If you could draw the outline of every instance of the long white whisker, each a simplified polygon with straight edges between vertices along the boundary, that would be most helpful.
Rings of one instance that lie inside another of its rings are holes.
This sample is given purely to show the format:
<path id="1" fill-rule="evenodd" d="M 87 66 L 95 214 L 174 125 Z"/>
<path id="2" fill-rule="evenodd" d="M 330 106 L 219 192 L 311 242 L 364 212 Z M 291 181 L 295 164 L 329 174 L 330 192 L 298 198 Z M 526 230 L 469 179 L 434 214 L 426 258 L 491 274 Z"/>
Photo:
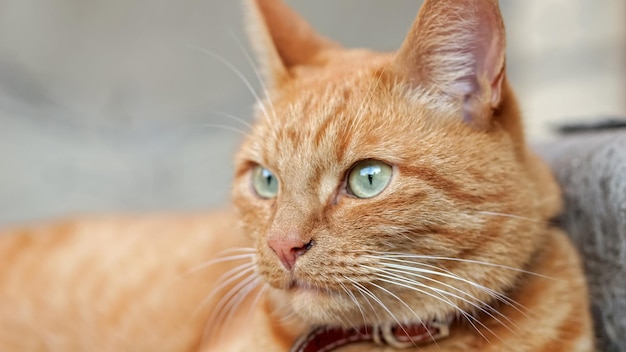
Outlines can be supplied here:
<path id="1" fill-rule="evenodd" d="M 228 314 L 233 307 L 234 302 L 239 302 L 239 299 L 241 292 L 249 293 L 245 289 L 252 284 L 256 284 L 258 277 L 252 273 L 245 278 L 230 289 L 219 301 L 215 306 L 217 309 L 213 310 L 207 321 L 209 323 L 203 335 L 203 344 L 207 339 L 216 335 L 219 330 L 219 327 L 211 332 L 209 328 L 212 328 L 219 324 L 220 320 L 224 319 L 224 315 Z"/>
<path id="2" fill-rule="evenodd" d="M 369 306 L 371 310 L 374 314 L 376 316 L 376 320 L 379 321 L 381 321 L 380 317 L 373 306 L 369 299 L 362 291 L 362 290 L 353 283 L 351 283 L 352 286 L 356 288 L 358 293 L 363 297 L 365 301 Z M 344 279 L 348 280 L 350 279 L 345 276 L 344 275 Z"/>
<path id="3" fill-rule="evenodd" d="M 512 214 L 500 213 L 496 212 L 482 211 L 478 211 L 475 213 L 486 215 L 495 216 L 506 217 L 521 220 L 531 221 L 532 222 L 543 223 L 546 221 L 539 219 L 535 219 L 521 216 Z"/>
<path id="4" fill-rule="evenodd" d="M 221 290 L 225 286 L 231 283 L 244 275 L 249 272 L 254 271 L 255 267 L 255 263 L 251 262 L 246 263 L 242 264 L 230 269 L 222 274 L 216 281 L 220 283 L 219 285 L 213 288 L 214 292 Z"/>
<path id="5" fill-rule="evenodd" d="M 216 255 L 221 255 L 230 253 L 241 252 L 256 252 L 256 249 L 253 247 L 232 247 L 223 250 L 217 253 Z"/>
<path id="6" fill-rule="evenodd" d="M 211 51 L 201 47 L 196 46 L 192 46 L 192 49 L 194 49 L 217 60 L 223 64 L 239 77 L 259 104 L 259 108 L 260 107 L 265 116 L 269 116 L 267 111 L 259 96 L 251 84 L 243 74 L 240 70 L 239 70 L 231 63 L 223 57 Z"/>
<path id="7" fill-rule="evenodd" d="M 242 124 L 248 128 L 248 129 L 252 129 L 252 125 L 247 121 L 233 114 L 227 113 L 228 112 L 216 111 L 211 112 L 211 113 L 225 117 L 229 118 Z"/>
<path id="8" fill-rule="evenodd" d="M 342 289 L 346 294 L 354 303 L 359 310 L 363 320 L 363 326 L 367 326 L 367 325 L 364 312 L 360 304 L 357 299 L 354 295 L 343 283 L 339 283 L 339 284 Z M 358 329 L 354 328 L 355 331 L 358 331 Z"/>
<path id="9" fill-rule="evenodd" d="M 231 301 L 228 305 L 224 311 L 230 311 L 224 320 L 224 325 L 231 320 L 237 309 L 242 303 L 249 294 L 260 284 L 261 280 L 258 276 L 251 276 L 251 278 L 245 279 L 250 281 L 235 295 L 236 299 Z M 218 316 L 218 321 L 220 320 Z"/>
<path id="10" fill-rule="evenodd" d="M 487 309 L 501 317 L 511 324 L 517 329 L 520 330 L 519 326 L 507 316 L 494 307 L 483 301 L 479 299 L 473 295 L 441 281 L 430 277 L 417 274 L 413 273 L 412 275 L 415 275 L 419 277 L 439 284 L 454 290 L 458 292 L 468 296 L 472 299 L 482 304 L 482 307 L 471 303 L 473 302 L 467 302 L 484 312 L 490 316 L 493 316 L 487 311 L 484 310 Z M 491 296 L 489 297 L 494 297 L 490 291 L 484 291 Z M 499 321 L 498 319 L 494 317 L 495 321 Z M 501 324 L 505 326 L 505 324 Z"/>
<path id="11" fill-rule="evenodd" d="M 394 267 L 398 269 L 403 269 L 410 270 L 419 271 L 423 273 L 441 276 L 460 281 L 468 284 L 474 287 L 482 290 L 488 293 L 493 297 L 500 301 L 513 306 L 515 306 L 510 304 L 510 301 L 519 305 L 518 303 L 510 299 L 504 295 L 484 286 L 463 278 L 447 270 L 442 272 L 438 271 L 425 270 L 412 267 L 408 267 L 404 265 L 390 264 L 384 264 Z M 421 265 L 421 263 L 409 262 L 408 263 L 418 264 Z M 521 305 L 522 309 L 527 310 L 527 308 Z M 524 314 L 521 310 L 520 313 Z"/>
<path id="12" fill-rule="evenodd" d="M 430 337 L 432 342 L 436 345 L 438 346 L 438 345 L 435 339 L 423 321 L 419 316 L 406 302 L 390 291 L 384 288 L 383 287 L 372 282 L 371 285 L 378 288 L 379 289 L 391 296 L 397 300 L 403 305 L 416 317 L 418 321 L 425 329 Z M 413 342 L 410 336 L 401 324 L 399 324 L 400 327 L 411 340 Z"/>
<path id="13" fill-rule="evenodd" d="M 296 319 L 297 313 L 293 311 L 291 311 L 288 315 L 284 316 L 281 316 L 280 319 L 281 323 L 286 324 L 287 322 L 288 324 L 290 320 L 292 320 Z"/>
<path id="14" fill-rule="evenodd" d="M 204 269 L 217 264 L 225 262 L 238 260 L 245 259 L 250 259 L 255 257 L 254 253 L 249 254 L 244 254 L 215 258 L 195 266 L 191 268 L 188 272 L 193 272 Z"/>
<path id="15" fill-rule="evenodd" d="M 170 282 L 165 284 L 165 286 L 173 285 L 196 272 L 200 271 L 217 264 L 227 262 L 248 259 L 253 260 L 256 254 L 254 253 L 250 253 L 227 256 L 224 254 L 247 252 L 254 252 L 255 248 L 242 247 L 238 248 L 231 248 L 217 253 L 216 257 L 192 267 L 179 275 Z M 223 280 L 226 276 L 231 274 L 225 273 L 218 278 L 217 282 Z M 202 308 L 202 304 L 201 304 L 194 314 L 196 314 Z M 230 270 L 236 270 L 235 268 Z"/>
<path id="16" fill-rule="evenodd" d="M 467 296 L 471 299 L 480 303 L 489 308 L 508 321 L 514 324 L 510 319 L 500 312 L 486 303 L 479 299 L 473 295 L 451 285 L 427 276 L 419 274 L 415 272 L 407 272 L 404 270 L 389 268 L 385 269 L 377 269 L 383 272 L 396 276 L 399 278 L 405 279 L 409 279 L 398 274 L 391 274 L 390 272 L 400 273 L 402 274 L 409 275 L 436 283 L 455 291 Z M 476 308 L 483 310 L 484 308 L 479 306 L 474 303 L 458 297 L 467 303 L 470 304 Z M 430 286 L 415 280 L 410 280 L 421 286 L 428 287 L 430 288 Z M 487 312 L 484 313 L 488 314 Z"/>
<path id="17" fill-rule="evenodd" d="M 249 137 L 249 133 L 247 132 L 232 126 L 212 123 L 202 123 L 197 126 L 197 127 L 210 128 L 218 128 L 238 133 L 244 136 L 245 137 Z"/>
<path id="18" fill-rule="evenodd" d="M 199 312 L 205 305 L 228 285 L 234 282 L 243 276 L 250 275 L 254 272 L 255 268 L 255 263 L 247 263 L 238 266 L 228 271 L 221 275 L 217 282 L 220 282 L 220 284 L 212 289 L 211 293 L 206 297 L 200 303 L 197 309 L 195 310 L 194 315 L 199 313 Z M 225 281 L 224 279 L 228 277 Z"/>
<path id="19" fill-rule="evenodd" d="M 356 281 L 347 277 L 346 277 L 355 287 L 359 287 L 363 290 L 365 290 L 363 292 L 369 296 L 384 309 L 403 331 L 407 336 L 410 336 L 398 319 L 384 303 L 370 291 L 362 285 Z"/>
<path id="20" fill-rule="evenodd" d="M 381 70 L 380 73 L 376 79 L 368 88 L 368 90 L 364 99 L 359 108 L 359 109 L 355 115 L 356 117 L 355 121 L 361 121 L 361 118 L 365 111 L 365 106 L 369 105 L 369 103 L 371 100 L 374 94 L 374 92 L 378 86 L 382 78 L 384 70 Z"/>
<path id="21" fill-rule="evenodd" d="M 403 287 L 416 291 L 448 304 L 454 308 L 465 317 L 468 321 L 481 336 L 487 341 L 491 343 L 489 339 L 484 335 L 472 321 L 473 320 L 491 332 L 489 328 L 485 327 L 484 324 L 474 317 L 463 310 L 447 298 L 440 296 L 435 296 L 435 295 L 415 287 L 409 286 L 405 284 L 399 283 L 393 280 L 389 280 L 377 274 L 377 279 L 380 281 L 387 282 L 387 283 Z"/>
<path id="22" fill-rule="evenodd" d="M 269 92 L 266 85 L 264 80 L 261 75 L 249 53 L 241 42 L 231 30 L 231 36 L 239 48 L 243 53 L 250 66 L 253 70 L 255 74 L 267 100 L 273 116 L 276 121 L 277 119 L 276 111 L 273 104 L 270 99 Z"/>
<path id="23" fill-rule="evenodd" d="M 253 310 L 253 308 L 257 306 L 260 300 L 263 296 L 263 295 L 267 290 L 267 286 L 263 285 L 262 284 L 261 288 L 256 295 L 250 306 L 250 308 L 248 314 L 248 321 L 249 319 L 250 321 Z"/>
<path id="24" fill-rule="evenodd" d="M 418 271 L 424 273 L 446 277 L 466 283 L 487 293 L 492 297 L 501 302 L 510 306 L 517 311 L 527 317 L 531 317 L 525 312 L 529 312 L 528 308 L 520 304 L 514 300 L 494 290 L 479 284 L 463 278 L 455 274 L 448 270 L 443 269 L 436 266 L 418 262 L 392 258 L 380 257 L 379 259 L 387 260 L 398 263 L 417 265 L 434 269 L 435 270 L 430 271 L 400 264 L 386 263 L 383 262 L 384 265 L 396 268 L 396 269 Z"/>
<path id="25" fill-rule="evenodd" d="M 379 274 L 391 280 L 399 280 L 407 284 L 416 285 L 444 295 L 453 297 L 466 303 L 479 310 L 490 317 L 513 333 L 519 336 L 520 335 L 497 317 L 490 313 L 491 310 L 519 329 L 518 326 L 502 313 L 490 306 L 485 305 L 491 309 L 489 310 L 469 300 L 450 292 L 427 285 L 416 280 L 409 279 L 401 275 L 390 273 L 385 270 L 380 271 L 386 274 Z M 471 295 L 455 288 L 452 286 L 443 284 L 457 290 L 462 293 L 468 295 L 477 301 L 485 304 L 485 303 Z M 414 275 L 422 278 L 429 279 L 427 277 L 413 273 L 405 273 L 411 275 Z M 392 271 L 404 273 L 402 270 L 394 270 Z"/>
<path id="26" fill-rule="evenodd" d="M 475 260 L 458 258 L 412 254 L 393 252 L 380 252 L 368 251 L 368 253 L 373 253 L 379 255 L 373 255 L 367 254 L 364 256 L 376 259 L 386 259 L 391 260 L 395 258 L 425 259 L 432 260 L 436 260 L 455 261 L 474 264 L 495 267 L 505 269 L 539 277 L 551 280 L 562 281 L 562 280 L 526 270 L 505 265 Z"/>

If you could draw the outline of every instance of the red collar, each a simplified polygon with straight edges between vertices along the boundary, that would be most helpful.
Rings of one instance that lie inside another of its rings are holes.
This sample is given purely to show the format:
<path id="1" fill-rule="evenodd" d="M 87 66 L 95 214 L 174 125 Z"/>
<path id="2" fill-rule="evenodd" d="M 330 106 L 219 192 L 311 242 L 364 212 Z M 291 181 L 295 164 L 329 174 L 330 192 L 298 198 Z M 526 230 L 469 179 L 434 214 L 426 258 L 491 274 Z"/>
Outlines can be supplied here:
<path id="1" fill-rule="evenodd" d="M 327 328 L 323 327 L 313 329 L 307 334 L 298 339 L 290 351 L 293 352 L 328 352 L 340 347 L 353 343 L 364 342 L 374 342 L 380 345 L 384 344 L 396 348 L 406 348 L 432 342 L 445 337 L 449 336 L 449 325 L 446 323 L 432 322 L 427 324 L 416 324 L 399 327 L 399 325 L 387 325 L 379 327 L 364 326 L 357 329 Z"/>

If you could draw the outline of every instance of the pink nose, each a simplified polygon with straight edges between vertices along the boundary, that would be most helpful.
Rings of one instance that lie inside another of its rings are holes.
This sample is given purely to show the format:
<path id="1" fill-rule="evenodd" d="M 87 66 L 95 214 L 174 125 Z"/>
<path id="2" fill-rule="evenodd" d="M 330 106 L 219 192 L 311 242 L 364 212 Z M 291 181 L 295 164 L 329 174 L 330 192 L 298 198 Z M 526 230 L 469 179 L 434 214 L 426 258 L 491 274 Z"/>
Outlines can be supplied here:
<path id="1" fill-rule="evenodd" d="M 278 257 L 283 265 L 288 270 L 292 270 L 298 258 L 306 253 L 313 245 L 313 241 L 306 242 L 298 238 L 293 238 L 281 236 L 271 236 L 268 240 L 268 244 Z"/>

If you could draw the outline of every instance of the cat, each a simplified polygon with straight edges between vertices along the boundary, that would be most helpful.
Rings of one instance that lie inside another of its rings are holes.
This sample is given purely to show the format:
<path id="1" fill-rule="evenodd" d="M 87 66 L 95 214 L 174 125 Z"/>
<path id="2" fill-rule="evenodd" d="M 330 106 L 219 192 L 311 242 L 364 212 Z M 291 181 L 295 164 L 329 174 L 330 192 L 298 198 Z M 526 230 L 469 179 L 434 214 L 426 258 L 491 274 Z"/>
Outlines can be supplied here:
<path id="1" fill-rule="evenodd" d="M 561 211 L 559 190 L 547 166 L 526 148 L 518 106 L 505 75 L 505 33 L 496 0 L 426 0 L 400 49 L 395 53 L 349 50 L 320 35 L 280 0 L 253 0 L 249 2 L 249 31 L 267 87 L 266 98 L 258 104 L 256 123 L 236 156 L 232 209 L 198 214 L 84 218 L 3 230 L 0 237 L 0 351 L 389 351 L 402 348 L 424 351 L 592 351 L 594 344 L 587 291 L 578 255 L 563 232 L 549 221 Z"/>

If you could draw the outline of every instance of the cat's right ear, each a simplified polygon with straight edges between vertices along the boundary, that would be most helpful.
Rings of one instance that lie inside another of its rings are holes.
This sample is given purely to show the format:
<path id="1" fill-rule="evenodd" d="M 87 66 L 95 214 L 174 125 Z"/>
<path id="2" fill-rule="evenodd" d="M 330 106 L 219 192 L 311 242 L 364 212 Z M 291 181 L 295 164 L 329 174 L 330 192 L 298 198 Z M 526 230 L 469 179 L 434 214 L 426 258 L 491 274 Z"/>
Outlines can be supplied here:
<path id="1" fill-rule="evenodd" d="M 290 8 L 280 0 L 248 0 L 248 20 L 247 30 L 252 45 L 256 52 L 259 62 L 261 71 L 267 84 L 273 87 L 279 86 L 283 82 L 289 78 L 291 69 L 300 65 L 313 65 L 317 56 L 323 51 L 339 47 L 339 45 L 317 34 L 309 24 Z"/>

